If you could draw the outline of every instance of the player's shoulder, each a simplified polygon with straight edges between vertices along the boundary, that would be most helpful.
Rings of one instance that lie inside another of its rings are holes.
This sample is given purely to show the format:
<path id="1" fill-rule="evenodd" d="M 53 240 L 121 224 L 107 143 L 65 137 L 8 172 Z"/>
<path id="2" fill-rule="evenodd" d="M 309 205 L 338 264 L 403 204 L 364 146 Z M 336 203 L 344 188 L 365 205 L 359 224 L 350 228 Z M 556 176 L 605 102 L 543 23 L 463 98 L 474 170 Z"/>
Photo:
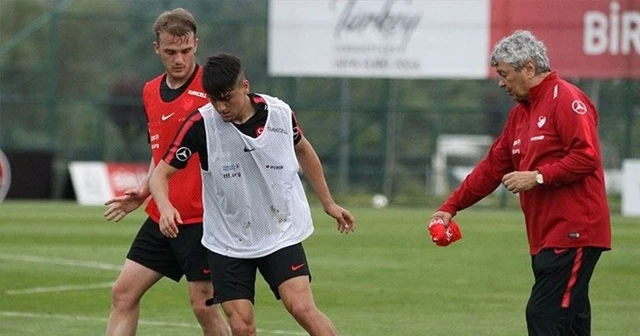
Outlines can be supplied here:
<path id="1" fill-rule="evenodd" d="M 150 80 L 146 81 L 143 87 L 143 95 L 149 95 L 153 93 L 158 91 L 161 84 L 162 79 L 163 79 L 165 74 L 163 73 Z"/>
<path id="2" fill-rule="evenodd" d="M 570 109 L 579 114 L 585 114 L 588 110 L 595 109 L 595 107 L 590 99 L 579 87 L 572 83 L 563 79 L 558 79 L 553 90 L 553 99 L 557 101 L 556 105 L 558 109 L 564 111 Z"/>
<path id="3" fill-rule="evenodd" d="M 160 83 L 163 78 L 164 77 L 166 73 L 162 73 L 149 80 L 145 83 L 145 87 Z"/>
<path id="4" fill-rule="evenodd" d="M 568 81 L 561 78 L 557 78 L 553 84 L 552 89 L 552 99 L 557 101 L 561 103 L 571 102 L 577 99 L 583 99 L 587 98 L 586 94 L 578 87 L 574 84 Z"/>
<path id="5" fill-rule="evenodd" d="M 184 122 L 196 123 L 200 122 L 204 122 L 204 118 L 209 120 L 216 115 L 216 111 L 214 106 L 209 101 L 189 114 Z"/>
<path id="6" fill-rule="evenodd" d="M 288 109 L 289 105 L 285 102 L 277 97 L 262 93 L 254 93 L 254 100 L 262 100 L 269 105 L 276 106 L 286 106 Z"/>
<path id="7" fill-rule="evenodd" d="M 212 103 L 210 101 L 206 103 L 192 113 L 204 115 L 203 114 L 211 113 L 215 112 L 215 109 Z"/>
<path id="8" fill-rule="evenodd" d="M 259 93 L 254 93 L 252 98 L 255 102 L 256 99 L 262 99 L 266 105 L 268 110 L 273 111 L 281 111 L 285 113 L 292 114 L 293 110 L 287 103 L 277 97 L 265 94 Z"/>

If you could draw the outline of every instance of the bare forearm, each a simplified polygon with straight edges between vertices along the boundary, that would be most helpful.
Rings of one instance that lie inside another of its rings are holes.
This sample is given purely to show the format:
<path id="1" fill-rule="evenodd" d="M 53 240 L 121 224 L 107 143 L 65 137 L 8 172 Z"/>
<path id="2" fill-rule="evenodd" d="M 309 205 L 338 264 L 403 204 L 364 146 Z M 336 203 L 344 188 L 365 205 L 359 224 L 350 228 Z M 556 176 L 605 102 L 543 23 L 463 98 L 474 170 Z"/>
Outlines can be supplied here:
<path id="1" fill-rule="evenodd" d="M 141 183 L 140 186 L 141 196 L 145 198 L 149 197 L 151 194 L 149 185 L 151 176 L 154 170 L 155 166 L 153 159 L 154 158 L 151 158 L 147 175 Z"/>
<path id="2" fill-rule="evenodd" d="M 331 204 L 335 203 L 328 188 L 321 163 L 316 153 L 308 142 L 306 144 L 302 144 L 302 146 L 296 147 L 296 153 L 301 167 L 304 172 L 306 178 L 309 182 L 322 204 L 325 208 Z"/>
<path id="3" fill-rule="evenodd" d="M 161 162 L 158 167 L 156 167 L 151 175 L 148 182 L 149 190 L 157 205 L 159 209 L 166 207 L 171 205 L 169 198 L 169 191 L 168 182 L 171 176 L 176 170 L 163 162 Z"/>

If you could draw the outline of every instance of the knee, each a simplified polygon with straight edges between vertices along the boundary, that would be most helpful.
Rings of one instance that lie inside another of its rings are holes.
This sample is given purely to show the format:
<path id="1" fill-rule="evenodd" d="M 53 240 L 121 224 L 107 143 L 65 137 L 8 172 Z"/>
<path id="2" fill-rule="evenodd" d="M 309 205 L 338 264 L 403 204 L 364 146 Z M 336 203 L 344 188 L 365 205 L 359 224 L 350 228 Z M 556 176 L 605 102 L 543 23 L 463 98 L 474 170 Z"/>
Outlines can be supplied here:
<path id="1" fill-rule="evenodd" d="M 198 318 L 209 319 L 213 318 L 216 319 L 221 318 L 218 309 L 218 305 L 208 306 L 206 304 L 207 299 L 210 299 L 213 295 L 213 291 L 205 289 L 198 290 L 192 290 L 190 294 L 190 302 L 192 309 L 194 313 Z"/>
<path id="2" fill-rule="evenodd" d="M 301 319 L 305 319 L 305 317 L 309 317 L 311 315 L 316 311 L 316 306 L 312 303 L 301 302 L 297 302 L 292 304 L 287 307 L 291 315 L 295 318 L 299 320 Z"/>
<path id="3" fill-rule="evenodd" d="M 197 302 L 193 300 L 191 300 L 191 305 L 193 313 L 199 318 L 204 319 L 208 317 L 215 308 L 217 306 L 214 306 L 210 307 L 206 306 L 204 302 Z M 214 318 L 220 314 L 215 314 Z"/>
<path id="4" fill-rule="evenodd" d="M 230 327 L 234 336 L 256 336 L 256 328 L 254 322 L 243 319 L 239 319 L 230 318 Z"/>
<path id="5" fill-rule="evenodd" d="M 228 320 L 229 326 L 234 336 L 255 336 L 257 332 L 256 329 L 255 323 L 253 319 L 252 314 L 243 314 L 239 312 L 231 311 L 226 311 Z"/>
<path id="6" fill-rule="evenodd" d="M 121 310 L 125 310 L 130 309 L 138 305 L 142 295 L 138 295 L 134 292 L 128 287 L 120 284 L 116 281 L 112 288 L 112 309 Z"/>

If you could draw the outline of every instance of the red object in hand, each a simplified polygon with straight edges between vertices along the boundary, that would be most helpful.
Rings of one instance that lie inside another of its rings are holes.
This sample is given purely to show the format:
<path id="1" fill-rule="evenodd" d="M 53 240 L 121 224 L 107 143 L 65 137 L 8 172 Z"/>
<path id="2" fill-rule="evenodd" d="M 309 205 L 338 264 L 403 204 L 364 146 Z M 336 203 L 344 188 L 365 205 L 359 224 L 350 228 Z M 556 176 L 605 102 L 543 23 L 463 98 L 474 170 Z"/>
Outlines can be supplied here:
<path id="1" fill-rule="evenodd" d="M 460 229 L 456 223 L 452 220 L 449 221 L 449 225 L 445 227 L 443 218 L 436 217 L 431 220 L 428 227 L 432 240 L 436 245 L 440 246 L 445 247 L 458 240 L 462 238 L 462 234 Z"/>

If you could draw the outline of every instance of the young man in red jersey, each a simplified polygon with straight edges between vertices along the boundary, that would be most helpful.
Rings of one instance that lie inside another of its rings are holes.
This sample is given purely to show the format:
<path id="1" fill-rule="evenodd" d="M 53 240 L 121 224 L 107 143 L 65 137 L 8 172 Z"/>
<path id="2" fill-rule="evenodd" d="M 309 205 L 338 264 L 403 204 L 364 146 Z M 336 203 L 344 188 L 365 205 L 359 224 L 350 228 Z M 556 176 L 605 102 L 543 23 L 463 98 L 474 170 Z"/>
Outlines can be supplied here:
<path id="1" fill-rule="evenodd" d="M 457 212 L 474 204 L 494 191 L 502 183 L 511 193 L 518 193 L 525 219 L 533 272 L 535 280 L 526 309 L 527 332 L 531 336 L 587 336 L 591 334 L 591 316 L 588 290 L 591 277 L 602 252 L 611 249 L 611 230 L 598 132 L 598 112 L 589 98 L 577 87 L 563 80 L 551 69 L 545 46 L 528 31 L 518 31 L 498 42 L 491 56 L 491 64 L 500 76 L 499 84 L 518 104 L 512 108 L 502 133 L 495 141 L 486 156 L 432 216 L 432 220 L 439 218 L 448 223 Z"/>
<path id="2" fill-rule="evenodd" d="M 141 299 L 145 292 L 164 276 L 178 282 L 184 274 L 188 282 L 190 300 L 193 311 L 205 335 L 229 335 L 229 328 L 216 306 L 206 306 L 205 301 L 213 296 L 206 250 L 201 244 L 203 212 L 201 197 L 201 177 L 198 163 L 194 160 L 171 181 L 170 199 L 181 212 L 180 233 L 172 238 L 165 237 L 159 230 L 160 213 L 154 200 L 150 200 L 146 209 L 149 217 L 144 223 L 132 244 L 121 272 L 113 287 L 111 310 L 107 327 L 107 335 L 135 335 L 137 327 Z M 152 154 L 149 175 L 161 159 L 186 116 L 194 110 L 208 102 L 201 80 L 202 68 L 194 62 L 198 43 L 196 36 L 196 21 L 188 11 L 178 8 L 161 14 L 154 23 L 156 38 L 153 45 L 165 68 L 165 73 L 146 83 L 143 92 L 143 99 Z M 109 207 L 104 216 L 109 220 L 119 221 L 142 204 L 150 195 L 147 177 L 138 189 L 128 190 L 124 196 L 113 198 L 106 203 Z"/>

